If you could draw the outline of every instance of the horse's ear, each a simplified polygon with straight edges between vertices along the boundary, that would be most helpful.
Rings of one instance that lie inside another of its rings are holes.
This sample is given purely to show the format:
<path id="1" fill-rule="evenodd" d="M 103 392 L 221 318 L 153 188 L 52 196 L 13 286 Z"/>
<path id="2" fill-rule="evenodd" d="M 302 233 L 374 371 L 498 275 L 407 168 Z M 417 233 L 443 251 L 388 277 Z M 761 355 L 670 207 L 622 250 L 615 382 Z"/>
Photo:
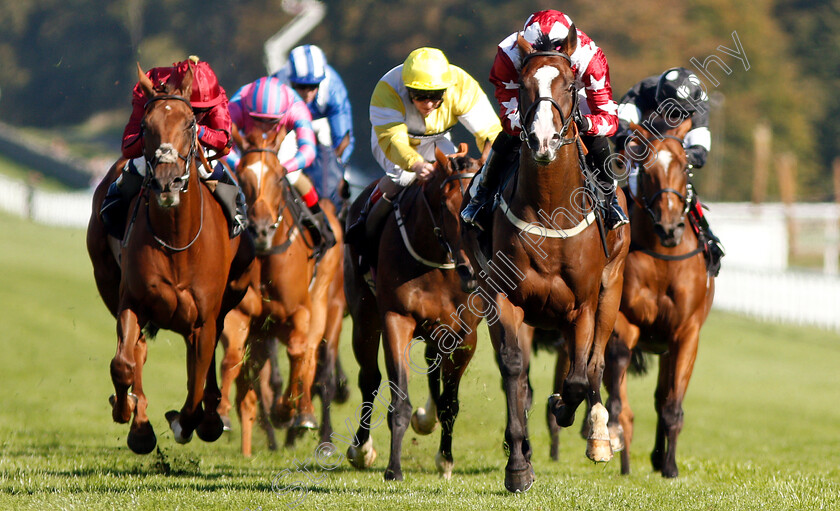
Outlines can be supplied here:
<path id="1" fill-rule="evenodd" d="M 521 56 L 525 57 L 524 56 L 535 51 L 532 45 L 523 37 L 521 33 L 520 33 L 517 38 L 516 42 L 520 52 Z"/>
<path id="2" fill-rule="evenodd" d="M 483 166 L 488 159 L 492 146 L 491 140 L 487 139 L 484 144 L 484 148 L 481 154 L 479 161 L 479 166 Z"/>
<path id="3" fill-rule="evenodd" d="M 642 126 L 631 122 L 629 125 L 629 131 L 635 133 L 643 138 L 648 139 L 650 135 L 650 132 Z"/>
<path id="4" fill-rule="evenodd" d="M 231 137 L 234 142 L 236 146 L 240 148 L 240 150 L 246 150 L 247 143 L 238 128 L 235 124 L 231 124 Z"/>
<path id="5" fill-rule="evenodd" d="M 457 156 L 466 156 L 469 150 L 469 146 L 465 143 L 461 142 L 458 147 Z"/>
<path id="6" fill-rule="evenodd" d="M 435 149 L 435 158 L 441 169 L 446 169 L 448 164 L 448 157 L 444 154 L 442 150 L 436 146 Z"/>
<path id="7" fill-rule="evenodd" d="M 284 125 L 277 130 L 273 130 L 273 138 L 269 146 L 275 151 L 279 151 L 281 145 L 286 137 L 287 133 L 287 129 Z"/>
<path id="8" fill-rule="evenodd" d="M 180 84 L 178 86 L 182 96 L 189 99 L 191 95 L 191 89 L 194 79 L 193 66 L 189 64 L 184 74 L 181 78 Z"/>
<path id="9" fill-rule="evenodd" d="M 560 51 L 565 54 L 571 56 L 576 50 L 578 46 L 578 40 L 576 28 L 574 23 L 572 23 L 569 28 L 569 32 L 565 40 L 561 43 L 560 47 Z"/>
<path id="10" fill-rule="evenodd" d="M 138 61 L 137 63 L 138 83 L 146 96 L 151 97 L 155 95 L 154 87 L 151 80 L 142 69 Z"/>
<path id="11" fill-rule="evenodd" d="M 691 117 L 687 117 L 676 129 L 675 134 L 678 138 L 685 138 L 686 134 L 690 131 L 693 125 Z"/>

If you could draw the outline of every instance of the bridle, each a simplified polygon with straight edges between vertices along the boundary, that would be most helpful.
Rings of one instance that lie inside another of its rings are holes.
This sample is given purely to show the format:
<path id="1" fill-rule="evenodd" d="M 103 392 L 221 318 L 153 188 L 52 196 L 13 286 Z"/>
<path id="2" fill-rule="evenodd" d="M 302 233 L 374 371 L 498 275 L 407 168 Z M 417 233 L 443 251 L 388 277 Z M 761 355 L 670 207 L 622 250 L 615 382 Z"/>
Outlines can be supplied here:
<path id="1" fill-rule="evenodd" d="M 194 114 L 190 123 L 186 130 L 190 132 L 190 147 L 188 153 L 184 155 L 176 151 L 177 156 L 185 162 L 185 172 L 180 176 L 173 179 L 173 184 L 180 185 L 179 192 L 186 192 L 188 188 L 189 179 L 191 175 L 190 170 L 191 163 L 195 157 L 197 146 L 197 124 Z M 155 170 L 160 161 L 160 155 L 156 153 L 152 158 L 147 157 L 145 158 L 148 171 L 146 174 L 147 185 L 152 187 L 159 192 L 163 190 L 155 175 Z M 190 101 L 186 98 L 178 95 L 162 94 L 151 98 L 144 104 L 144 109 L 148 114 L 149 106 L 158 101 L 165 101 L 172 100 L 181 101 L 187 104 L 192 112 L 192 107 Z M 141 127 L 141 135 L 145 128 L 145 119 Z"/>
<path id="2" fill-rule="evenodd" d="M 285 212 L 290 209 L 291 205 L 295 200 L 287 179 L 283 177 L 280 182 L 281 191 L 283 196 L 283 204 L 278 208 L 276 221 L 269 227 L 274 233 L 281 226 L 285 218 Z M 289 227 L 286 237 L 286 241 L 278 245 L 272 245 L 271 248 L 264 252 L 260 252 L 260 255 L 265 255 L 282 254 L 289 248 L 296 238 L 295 233 L 295 229 L 302 230 L 303 228 L 298 219 L 292 214 L 293 221 Z M 241 151 L 241 157 L 251 153 L 260 153 L 260 163 L 265 166 L 265 154 L 277 155 L 277 150 L 269 148 L 252 147 Z M 259 187 L 254 203 L 255 204 L 261 200 L 264 201 L 263 194 L 267 180 L 261 178 Z M 251 219 L 245 219 L 246 227 L 254 234 L 255 230 L 255 226 Z M 302 238 L 304 242 L 310 249 L 312 248 L 306 240 L 306 238 Z"/>
<path id="3" fill-rule="evenodd" d="M 558 111 L 562 124 L 560 131 L 555 133 L 549 144 L 550 151 L 557 151 L 560 147 L 574 143 L 578 136 L 568 137 L 564 136 L 569 133 L 571 122 L 578 107 L 579 99 L 576 86 L 573 82 L 568 89 L 572 96 L 572 108 L 568 117 L 564 116 L 562 109 L 553 97 L 543 96 L 538 96 L 529 107 L 521 121 L 520 140 L 526 143 L 533 153 L 537 151 L 533 145 L 536 138 L 528 129 L 536 113 L 536 107 L 543 101 L 547 102 Z M 560 57 L 564 59 L 571 65 L 571 59 L 566 53 L 550 50 L 552 51 L 539 51 L 530 53 L 524 56 L 521 64 L 524 69 L 528 60 L 537 57 Z M 522 102 L 522 95 L 520 91 L 520 105 Z"/>
<path id="4" fill-rule="evenodd" d="M 405 229 L 405 221 L 400 211 L 399 202 L 394 202 L 395 215 L 398 227 L 406 249 L 415 260 L 429 267 L 441 269 L 456 269 L 456 258 L 455 253 L 442 227 L 437 225 L 436 218 L 425 192 L 427 182 L 421 186 L 420 193 L 421 199 L 429 215 L 434 233 L 438 242 L 446 252 L 448 261 L 444 263 L 435 262 L 424 258 L 415 251 Z M 458 181 L 462 196 L 464 191 L 463 181 L 474 178 L 476 172 L 459 172 L 447 176 L 440 184 L 438 190 L 442 194 L 447 184 L 454 181 Z M 440 210 L 438 218 L 443 219 L 446 212 L 445 200 L 438 201 Z"/>
<path id="5" fill-rule="evenodd" d="M 661 188 L 650 197 L 640 196 L 631 196 L 634 201 L 638 205 L 648 214 L 655 225 L 659 225 L 659 221 L 656 217 L 653 207 L 656 200 L 660 195 L 667 193 L 671 193 L 677 196 L 682 202 L 684 206 L 681 214 L 681 218 L 685 216 L 688 212 L 690 207 L 692 190 L 691 187 L 687 187 L 687 191 L 685 195 L 676 189 L 670 188 Z M 664 138 L 679 141 L 681 148 L 683 144 L 683 139 L 672 135 L 658 135 L 657 138 Z"/>

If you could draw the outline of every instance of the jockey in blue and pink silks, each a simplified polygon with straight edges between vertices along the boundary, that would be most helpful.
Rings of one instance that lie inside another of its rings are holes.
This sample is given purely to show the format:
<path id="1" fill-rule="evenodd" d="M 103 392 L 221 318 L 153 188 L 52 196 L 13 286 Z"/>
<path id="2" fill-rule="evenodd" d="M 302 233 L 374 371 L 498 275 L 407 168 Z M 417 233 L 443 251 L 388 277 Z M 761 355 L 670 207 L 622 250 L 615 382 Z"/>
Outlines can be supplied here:
<path id="1" fill-rule="evenodd" d="M 252 127 L 256 126 L 263 131 L 286 129 L 287 133 L 294 133 L 297 145 L 295 154 L 281 163 L 287 171 L 286 177 L 300 194 L 316 220 L 317 225 L 302 219 L 307 228 L 316 236 L 322 237 L 325 244 L 324 251 L 335 244 L 334 235 L 326 218 L 318 203 L 319 196 L 311 181 L 302 171 L 314 161 L 316 154 L 315 134 L 312 128 L 311 117 L 308 107 L 294 91 L 275 77 L 263 77 L 240 88 L 230 100 L 229 109 L 231 120 L 242 133 L 247 133 Z M 225 159 L 234 169 L 241 158 L 239 152 L 235 146 Z"/>

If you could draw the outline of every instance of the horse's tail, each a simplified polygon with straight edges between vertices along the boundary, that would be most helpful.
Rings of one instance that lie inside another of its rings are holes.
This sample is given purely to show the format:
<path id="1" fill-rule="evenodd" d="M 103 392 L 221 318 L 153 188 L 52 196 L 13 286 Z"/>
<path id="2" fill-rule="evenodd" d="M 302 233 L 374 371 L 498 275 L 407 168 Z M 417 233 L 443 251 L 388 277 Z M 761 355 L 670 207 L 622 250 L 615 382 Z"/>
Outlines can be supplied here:
<path id="1" fill-rule="evenodd" d="M 150 322 L 143 328 L 143 332 L 147 340 L 153 340 L 156 336 L 160 329 L 160 327 L 151 322 Z"/>
<path id="2" fill-rule="evenodd" d="M 648 370 L 648 361 L 652 355 L 642 351 L 637 348 L 632 350 L 630 363 L 628 370 L 631 374 L 638 375 L 645 375 Z"/>

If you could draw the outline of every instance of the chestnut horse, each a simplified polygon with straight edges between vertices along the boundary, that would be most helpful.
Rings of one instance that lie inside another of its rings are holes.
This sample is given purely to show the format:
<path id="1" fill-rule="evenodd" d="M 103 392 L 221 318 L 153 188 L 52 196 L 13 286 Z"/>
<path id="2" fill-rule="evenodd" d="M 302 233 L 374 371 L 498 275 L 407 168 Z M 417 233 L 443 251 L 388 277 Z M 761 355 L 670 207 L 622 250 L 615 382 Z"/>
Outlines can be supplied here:
<path id="1" fill-rule="evenodd" d="M 700 330 L 709 313 L 714 298 L 714 278 L 708 275 L 702 248 L 693 229 L 685 229 L 689 205 L 687 162 L 682 140 L 692 123 L 688 120 L 663 135 L 655 135 L 642 127 L 631 125 L 632 134 L 624 154 L 639 169 L 636 192 L 631 194 L 632 201 L 630 212 L 632 243 L 626 264 L 621 305 L 613 337 L 608 344 L 605 377 L 609 398 L 607 402 L 611 423 L 617 421 L 623 428 L 625 448 L 621 456 L 621 472 L 630 473 L 629 448 L 633 433 L 633 414 L 627 401 L 626 374 L 633 350 L 642 350 L 659 354 L 659 374 L 655 395 L 657 422 L 655 443 L 651 456 L 653 468 L 665 477 L 677 477 L 676 450 L 678 437 L 683 425 L 682 404 L 693 369 L 698 347 Z"/>
<path id="2" fill-rule="evenodd" d="M 293 209 L 305 209 L 305 205 L 297 203 L 276 153 L 286 132 L 272 130 L 266 133 L 255 129 L 244 138 L 234 130 L 234 140 L 243 153 L 236 171 L 248 204 L 248 224 L 257 248 L 257 257 L 251 275 L 251 285 L 244 300 L 226 319 L 223 341 L 226 345 L 226 355 L 223 364 L 223 416 L 229 410 L 228 383 L 236 377 L 238 410 L 242 429 L 242 453 L 249 457 L 251 453 L 251 436 L 259 390 L 264 415 L 273 401 L 272 417 L 277 425 L 297 429 L 313 429 L 317 427 L 311 398 L 319 348 L 326 334 L 328 354 L 337 351 L 344 306 L 336 307 L 335 293 L 344 291 L 334 283 L 341 282 L 341 228 L 334 214 L 334 209 L 328 198 L 320 201 L 339 241 L 315 264 L 311 235 L 300 223 Z M 275 337 L 286 345 L 290 364 L 289 382 L 283 395 L 275 397 L 267 381 L 270 368 L 268 347 Z M 329 442 L 331 431 L 329 409 L 335 390 L 335 379 L 322 393 L 323 423 L 322 433 Z M 274 447 L 273 434 L 264 421 L 269 436 L 269 447 Z M 242 364 L 247 339 L 250 354 Z"/>
<path id="3" fill-rule="evenodd" d="M 106 234 L 98 212 L 109 184 L 118 177 L 125 160 L 119 161 L 96 189 L 87 236 L 87 245 L 99 291 L 109 310 L 117 318 L 118 350 L 111 363 L 111 375 L 115 389 L 112 404 L 113 420 L 126 424 L 134 415 L 127 441 L 132 451 L 142 454 L 152 452 L 157 440 L 146 413 L 147 401 L 142 388 L 142 369 L 146 359 L 146 340 L 143 330 L 152 335 L 161 327 L 182 334 L 187 344 L 187 399 L 180 412 L 170 411 L 166 415 L 178 443 L 188 443 L 195 429 L 204 441 L 215 441 L 222 434 L 222 423 L 216 411 L 220 396 L 216 381 L 214 352 L 225 314 L 240 301 L 248 285 L 240 277 L 253 256 L 253 245 L 247 235 L 229 239 L 226 216 L 206 185 L 200 182 L 196 160 L 205 158 L 197 141 L 196 123 L 189 100 L 193 76 L 189 70 L 180 83 L 165 84 L 166 92 L 157 92 L 138 64 L 139 83 L 148 98 L 143 123 L 144 154 L 147 165 L 141 193 L 132 202 L 132 214 L 124 240 L 119 247 Z"/>
<path id="4" fill-rule="evenodd" d="M 428 182 L 408 187 L 394 203 L 394 214 L 385 222 L 379 243 L 375 272 L 360 264 L 359 248 L 348 244 L 345 256 L 346 294 L 353 323 L 353 350 L 360 367 L 359 382 L 363 403 L 358 432 L 347 431 L 350 438 L 335 436 L 349 444 L 347 452 L 348 460 L 355 468 L 369 468 L 376 457 L 370 430 L 381 422 L 382 418 L 371 420 L 375 399 L 386 403 L 391 434 L 390 459 L 383 477 L 387 480 L 402 480 L 401 451 L 403 437 L 409 424 L 420 434 L 430 434 L 439 420 L 442 425 L 440 447 L 435 459 L 438 470 L 444 478 L 450 478 L 454 464 L 452 453 L 452 432 L 459 408 L 458 391 L 461 378 L 474 353 L 480 316 L 471 310 L 484 310 L 484 299 L 463 290 L 456 266 L 466 264 L 465 254 L 461 251 L 458 216 L 466 183 L 483 163 L 486 153 L 480 161 L 466 157 L 467 145 L 462 143 L 458 154 L 447 157 L 437 150 L 434 175 Z M 408 393 L 408 379 L 411 371 L 427 375 L 430 393 L 426 408 L 419 408 L 413 415 Z M 348 222 L 352 223 L 373 188 L 373 183 L 361 194 L 350 208 Z M 412 345 L 421 339 L 426 341 L 425 360 L 412 360 L 409 352 Z M 378 360 L 381 333 L 388 381 L 382 386 Z M 391 403 L 378 394 L 391 388 Z"/>
<path id="5" fill-rule="evenodd" d="M 472 263 L 480 268 L 481 286 L 494 298 L 492 304 L 500 320 L 488 323 L 507 398 L 507 425 L 504 439 L 509 452 L 504 485 L 511 492 L 527 491 L 536 477 L 530 462 L 531 448 L 528 438 L 526 408 L 530 400 L 528 373 L 531 346 L 517 335 L 523 322 L 535 327 L 560 331 L 569 354 L 569 363 L 565 370 L 561 394 L 552 396 L 550 402 L 558 425 L 571 426 L 576 408 L 585 400 L 592 406 L 588 419 L 593 427 L 587 442 L 586 456 L 595 461 L 609 461 L 612 455 L 607 428 L 607 414 L 600 397 L 605 348 L 617 316 L 623 279 L 624 260 L 629 246 L 629 228 L 625 226 L 606 233 L 581 168 L 580 142 L 573 119 L 579 98 L 569 56 L 578 48 L 574 24 L 557 52 L 549 41 L 540 41 L 536 49 L 520 37 L 518 43 L 521 59 L 519 107 L 523 139 L 518 173 L 502 188 L 500 205 L 494 213 L 489 254 L 482 253 L 474 230 L 465 230 L 465 244 L 471 247 Z M 617 190 L 620 202 L 624 202 L 623 194 Z"/>

